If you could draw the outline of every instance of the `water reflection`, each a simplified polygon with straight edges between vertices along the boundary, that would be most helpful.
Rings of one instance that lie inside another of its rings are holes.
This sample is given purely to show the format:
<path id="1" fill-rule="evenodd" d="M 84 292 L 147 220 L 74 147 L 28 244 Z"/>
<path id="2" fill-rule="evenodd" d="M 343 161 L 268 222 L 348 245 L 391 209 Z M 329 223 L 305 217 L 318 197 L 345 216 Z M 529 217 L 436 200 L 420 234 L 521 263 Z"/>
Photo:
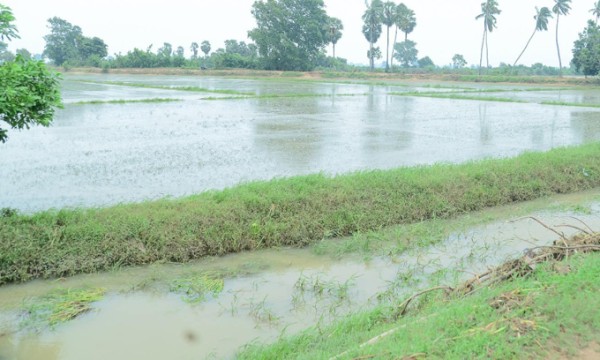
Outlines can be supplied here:
<path id="1" fill-rule="evenodd" d="M 571 114 L 571 119 L 570 123 L 572 131 L 576 137 L 578 141 L 586 143 L 596 141 L 600 138 L 600 112 L 593 112 L 589 111 L 585 112 L 581 111 L 573 111 Z"/>
<path id="2" fill-rule="evenodd" d="M 0 145 L 0 205 L 31 211 L 68 206 L 95 206 L 190 194 L 230 186 L 245 181 L 320 172 L 334 174 L 359 170 L 441 162 L 460 162 L 485 157 L 512 156 L 528 150 L 542 150 L 600 139 L 597 121 L 599 110 L 577 110 L 567 107 L 389 96 L 386 92 L 411 90 L 379 86 L 198 78 L 190 77 L 109 77 L 104 79 L 116 81 L 135 78 L 136 82 L 197 86 L 269 93 L 318 93 L 326 96 L 210 101 L 200 101 L 197 94 L 183 102 L 146 104 L 66 106 L 57 116 L 53 127 L 9 132 L 9 142 Z M 109 86 L 79 95 L 75 91 L 65 92 L 66 100 L 78 100 L 77 96 L 108 98 L 118 95 L 138 96 L 138 89 L 122 87 L 116 90 Z M 598 92 L 570 90 L 565 96 L 595 96 Z M 547 97 L 563 96 L 551 91 L 539 92 Z M 160 91 L 179 97 L 181 92 Z M 334 96 L 353 93 L 357 96 Z"/>

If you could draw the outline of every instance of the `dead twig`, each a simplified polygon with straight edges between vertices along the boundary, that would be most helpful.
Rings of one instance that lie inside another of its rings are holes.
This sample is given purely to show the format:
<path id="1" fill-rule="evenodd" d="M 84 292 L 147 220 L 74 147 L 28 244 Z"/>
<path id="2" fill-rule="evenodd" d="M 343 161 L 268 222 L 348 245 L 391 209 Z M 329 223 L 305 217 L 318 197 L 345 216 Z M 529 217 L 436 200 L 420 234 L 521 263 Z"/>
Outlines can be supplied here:
<path id="1" fill-rule="evenodd" d="M 439 286 L 429 289 L 425 290 L 413 295 L 402 303 L 399 307 L 399 308 L 403 309 L 399 312 L 399 316 L 404 316 L 410 303 L 417 298 L 425 294 L 436 291 L 444 290 L 447 294 L 453 291 L 454 289 L 448 286 Z"/>
<path id="2" fill-rule="evenodd" d="M 542 226 L 550 231 L 551 231 L 558 235 L 565 243 L 565 246 L 568 239 L 563 233 L 562 233 L 545 224 L 544 222 L 535 217 L 531 216 L 526 216 L 528 217 L 524 217 L 511 221 L 512 223 L 517 222 L 522 220 L 529 219 L 533 220 Z"/>
<path id="3" fill-rule="evenodd" d="M 586 230 L 576 226 L 568 224 L 560 224 L 562 225 L 557 225 L 554 227 L 565 227 L 572 228 L 588 235 L 591 235 L 591 233 Z"/>
<path id="4" fill-rule="evenodd" d="M 572 216 L 568 217 L 579 222 L 583 225 L 592 233 L 596 232 L 586 223 L 582 220 L 576 217 Z"/>

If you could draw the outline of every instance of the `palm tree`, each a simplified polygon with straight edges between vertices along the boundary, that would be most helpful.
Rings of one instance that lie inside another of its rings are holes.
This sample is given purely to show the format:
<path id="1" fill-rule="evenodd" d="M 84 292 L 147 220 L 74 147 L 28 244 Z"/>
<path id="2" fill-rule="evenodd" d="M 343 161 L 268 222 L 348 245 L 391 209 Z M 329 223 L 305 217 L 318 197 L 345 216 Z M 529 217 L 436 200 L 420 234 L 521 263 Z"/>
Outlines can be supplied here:
<path id="1" fill-rule="evenodd" d="M 482 13 L 477 16 L 476 20 L 483 18 L 484 20 L 484 29 L 481 50 L 480 58 L 479 75 L 481 75 L 482 62 L 483 58 L 483 50 L 485 45 L 486 51 L 487 66 L 489 67 L 489 49 L 487 45 L 487 38 L 488 32 L 492 32 L 496 27 L 496 21 L 497 23 L 496 15 L 499 15 L 501 12 L 498 7 L 498 4 L 496 0 L 488 0 L 481 4 Z"/>
<path id="2" fill-rule="evenodd" d="M 600 18 L 600 0 L 598 0 L 594 5 L 594 9 L 593 7 L 590 11 L 596 18 L 596 23 L 598 23 L 598 21 Z"/>
<path id="3" fill-rule="evenodd" d="M 536 20 L 536 25 L 533 33 L 527 42 L 525 47 L 516 60 L 513 66 L 516 66 L 518 62 L 528 47 L 536 32 L 541 31 L 548 31 L 548 25 L 549 19 L 553 17 L 552 13 L 548 7 L 543 7 L 540 9 L 536 6 L 536 14 L 533 19 Z"/>
<path id="4" fill-rule="evenodd" d="M 382 11 L 382 22 L 387 28 L 387 38 L 386 43 L 387 41 L 386 52 L 386 71 L 389 71 L 389 34 L 391 26 L 395 25 L 396 17 L 396 4 L 391 1 L 387 1 L 383 4 Z"/>
<path id="5" fill-rule="evenodd" d="M 333 53 L 333 58 L 336 59 L 336 50 L 335 52 L 337 42 L 341 39 L 342 35 L 342 30 L 344 29 L 342 21 L 339 19 L 331 17 L 326 26 L 326 32 L 328 39 L 328 41 L 332 43 Z"/>
<path id="6" fill-rule="evenodd" d="M 560 15 L 564 15 L 564 16 L 568 15 L 568 14 L 571 9 L 570 4 L 571 0 L 554 0 L 555 4 L 553 8 L 552 7 L 552 12 L 556 14 L 556 43 L 559 62 L 559 73 L 562 77 L 562 62 L 560 52 L 559 41 L 558 37 L 559 29 L 559 21 Z"/>
<path id="7" fill-rule="evenodd" d="M 197 59 L 198 52 L 199 46 L 197 42 L 192 42 L 190 49 L 192 52 L 192 59 Z"/>
<path id="8" fill-rule="evenodd" d="M 391 60 L 393 66 L 395 46 L 397 42 L 397 33 L 399 28 L 405 35 L 405 41 L 409 40 L 408 39 L 408 34 L 413 32 L 416 26 L 416 19 L 414 11 L 408 8 L 404 3 L 400 3 L 396 9 L 396 30 L 394 40 L 393 52 Z"/>
<path id="9" fill-rule="evenodd" d="M 367 8 L 362 18 L 364 22 L 363 29 L 363 33 L 369 42 L 370 46 L 369 54 L 371 71 L 374 69 L 374 44 L 379 38 L 381 34 L 381 26 L 382 10 L 383 4 L 381 0 L 372 0 L 370 5 L 368 0 L 364 0 Z"/>

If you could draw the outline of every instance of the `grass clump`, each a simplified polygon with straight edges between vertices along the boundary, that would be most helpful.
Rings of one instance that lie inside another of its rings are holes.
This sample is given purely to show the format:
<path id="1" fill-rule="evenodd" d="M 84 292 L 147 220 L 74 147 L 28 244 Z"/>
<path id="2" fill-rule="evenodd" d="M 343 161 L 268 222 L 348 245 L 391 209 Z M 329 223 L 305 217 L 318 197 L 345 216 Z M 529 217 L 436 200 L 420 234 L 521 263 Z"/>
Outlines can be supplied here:
<path id="1" fill-rule="evenodd" d="M 578 344 L 600 340 L 600 314 L 597 310 L 600 305 L 600 253 L 574 254 L 575 250 L 567 257 L 562 253 L 562 260 L 554 260 L 555 249 L 541 253 L 552 256 L 526 272 L 516 271 L 499 282 L 490 282 L 470 290 L 467 296 L 464 291 L 476 282 L 470 281 L 450 293 L 432 292 L 423 295 L 407 313 L 401 313 L 405 302 L 395 301 L 372 310 L 355 314 L 327 327 L 310 329 L 298 335 L 282 339 L 271 345 L 251 345 L 238 354 L 239 359 L 342 359 L 395 358 L 472 359 L 479 358 L 512 359 L 547 357 L 552 352 L 550 344 L 570 353 L 576 352 Z M 578 244 L 588 242 L 600 250 L 597 235 L 578 239 Z M 515 270 L 513 261 L 495 270 Z"/>
<path id="2" fill-rule="evenodd" d="M 94 209 L 47 211 L 34 214 L 0 217 L 0 285 L 40 278 L 62 277 L 160 261 L 185 262 L 203 257 L 278 246 L 304 246 L 329 238 L 376 230 L 393 225 L 413 223 L 436 218 L 447 218 L 495 206 L 530 200 L 554 194 L 580 191 L 600 186 L 600 144 L 590 144 L 578 147 L 557 149 L 544 153 L 527 153 L 511 159 L 492 159 L 456 165 L 445 164 L 388 170 L 366 171 L 331 178 L 321 174 L 249 183 L 221 191 L 214 191 L 176 200 L 164 200 Z"/>
<path id="3" fill-rule="evenodd" d="M 22 328 L 37 330 L 49 327 L 54 327 L 58 325 L 69 321 L 91 310 L 91 305 L 104 297 L 105 293 L 105 289 L 80 289 L 78 290 L 62 290 L 53 292 L 45 296 L 31 300 L 24 307 L 25 316 L 22 323 Z"/>
<path id="4" fill-rule="evenodd" d="M 195 276 L 183 279 L 178 279 L 173 281 L 170 286 L 170 291 L 182 295 L 184 300 L 189 303 L 197 303 L 205 301 L 210 297 L 216 297 L 224 290 L 224 280 L 213 276 L 205 275 L 200 276 Z"/>
<path id="5" fill-rule="evenodd" d="M 466 95 L 466 93 L 458 94 L 460 93 L 446 93 L 412 92 L 408 92 L 404 93 L 390 93 L 390 95 L 402 96 L 417 97 L 422 97 L 442 99 L 469 100 L 498 102 L 515 103 L 526 103 L 526 101 L 509 98 L 499 97 L 484 96 Z"/>
<path id="6" fill-rule="evenodd" d="M 256 94 L 252 92 L 243 92 L 234 90 L 222 89 L 211 89 L 193 86 L 172 86 L 158 85 L 139 83 L 125 82 L 107 81 L 105 82 L 87 82 L 89 83 L 122 86 L 141 88 L 159 89 L 166 90 L 182 91 L 191 92 L 197 92 L 212 93 L 230 95 L 241 95 L 252 96 Z"/>
<path id="7" fill-rule="evenodd" d="M 600 108 L 600 104 L 580 103 L 569 102 L 559 101 L 544 101 L 540 104 L 547 105 L 565 106 L 578 107 L 583 107 Z"/>

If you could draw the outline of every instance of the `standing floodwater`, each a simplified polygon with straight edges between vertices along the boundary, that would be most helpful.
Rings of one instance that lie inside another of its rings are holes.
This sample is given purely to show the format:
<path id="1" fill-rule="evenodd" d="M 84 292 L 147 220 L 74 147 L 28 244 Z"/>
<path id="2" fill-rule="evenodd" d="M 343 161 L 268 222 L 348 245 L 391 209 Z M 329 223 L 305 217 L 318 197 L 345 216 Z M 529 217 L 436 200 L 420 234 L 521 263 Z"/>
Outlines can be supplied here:
<path id="1" fill-rule="evenodd" d="M 377 86 L 296 81 L 265 81 L 166 76 L 104 76 L 70 77 L 64 83 L 65 110 L 59 111 L 52 127 L 10 133 L 9 142 L 0 145 L 0 206 L 32 211 L 54 208 L 104 205 L 196 193 L 209 189 L 223 188 L 247 181 L 320 172 L 331 174 L 367 169 L 383 169 L 407 165 L 465 161 L 478 158 L 512 156 L 527 150 L 546 150 L 556 147 L 600 140 L 600 111 L 590 108 L 542 105 L 535 103 L 512 103 L 402 96 L 396 94 L 411 91 L 452 91 L 443 89 L 412 86 Z M 535 99 L 579 101 L 585 97 L 597 98 L 600 92 L 588 90 L 557 91 L 507 91 L 503 96 L 536 101 Z M 181 99 L 177 102 L 106 104 L 75 104 L 82 101 L 99 100 L 140 100 L 157 98 Z M 208 91 L 198 92 L 167 90 L 166 86 L 194 86 Z M 146 87 L 123 86 L 123 81 L 150 86 Z"/>

